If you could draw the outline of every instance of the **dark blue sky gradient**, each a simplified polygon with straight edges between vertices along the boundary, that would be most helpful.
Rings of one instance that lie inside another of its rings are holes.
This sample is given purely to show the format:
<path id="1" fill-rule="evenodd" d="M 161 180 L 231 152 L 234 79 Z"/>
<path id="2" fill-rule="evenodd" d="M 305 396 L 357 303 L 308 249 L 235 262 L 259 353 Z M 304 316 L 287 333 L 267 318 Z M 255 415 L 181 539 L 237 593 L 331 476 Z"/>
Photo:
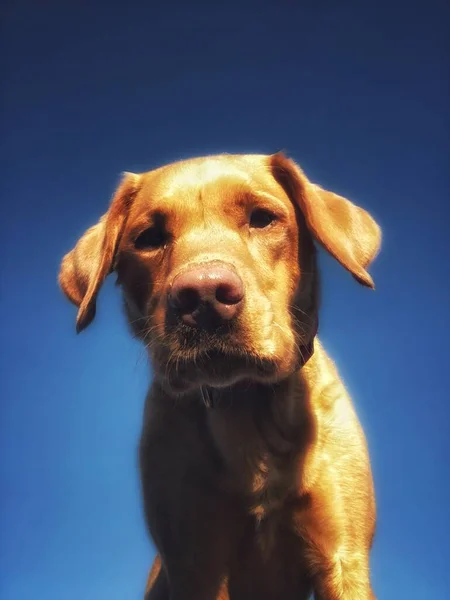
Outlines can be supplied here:
<path id="1" fill-rule="evenodd" d="M 362 204 L 379 220 L 384 232 L 383 251 L 372 270 L 378 291 L 362 289 L 330 258 L 323 256 L 324 298 L 320 334 L 352 393 L 371 447 L 380 520 L 372 560 L 375 589 L 380 600 L 441 600 L 449 595 L 449 357 L 450 256 L 449 231 L 449 146 L 448 9 L 440 1 L 316 2 L 309 1 L 120 3 L 6 1 L 0 10 L 5 60 L 3 64 L 1 292 L 2 360 L 1 430 L 0 595 L 3 600 L 118 600 L 140 598 L 153 552 L 145 532 L 140 503 L 136 448 L 149 373 L 142 348 L 127 335 L 118 292 L 109 280 L 100 294 L 96 321 L 84 334 L 75 336 L 75 312 L 56 287 L 59 259 L 105 210 L 122 170 L 146 170 L 181 157 L 218 152 L 272 152 L 283 148 L 298 160 L 312 179 Z"/>

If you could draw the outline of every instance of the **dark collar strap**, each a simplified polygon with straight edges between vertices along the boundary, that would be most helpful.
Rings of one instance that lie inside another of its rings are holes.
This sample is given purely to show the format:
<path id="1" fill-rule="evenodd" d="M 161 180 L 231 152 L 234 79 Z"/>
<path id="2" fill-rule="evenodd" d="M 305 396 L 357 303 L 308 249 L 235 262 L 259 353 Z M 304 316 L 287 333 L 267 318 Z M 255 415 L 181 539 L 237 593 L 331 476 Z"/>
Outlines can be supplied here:
<path id="1" fill-rule="evenodd" d="M 308 344 L 300 346 L 299 351 L 300 357 L 299 364 L 299 368 L 302 368 L 310 359 L 314 353 L 314 336 L 311 341 Z"/>

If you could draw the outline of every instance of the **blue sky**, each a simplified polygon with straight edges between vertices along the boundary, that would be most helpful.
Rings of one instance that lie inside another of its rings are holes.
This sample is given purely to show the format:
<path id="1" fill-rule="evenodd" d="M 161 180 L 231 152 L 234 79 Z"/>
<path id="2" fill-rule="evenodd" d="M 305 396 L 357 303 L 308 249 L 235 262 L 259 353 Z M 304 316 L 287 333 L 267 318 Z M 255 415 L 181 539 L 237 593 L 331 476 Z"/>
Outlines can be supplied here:
<path id="1" fill-rule="evenodd" d="M 369 441 L 377 490 L 379 524 L 372 559 L 374 587 L 380 600 L 444 599 L 449 593 L 448 555 L 450 484 L 448 475 L 450 250 L 448 188 L 448 43 L 445 38 L 449 14 L 443 2 L 360 2 L 260 1 L 137 3 L 25 1 L 6 1 L 1 10 L 4 47 L 3 89 L 1 325 L 2 329 L 0 594 L 3 600 L 20 600 L 29 597 L 45 600 L 116 600 L 140 598 L 153 551 L 145 532 L 140 503 L 136 453 L 144 395 L 150 376 L 142 348 L 127 335 L 118 292 L 110 280 L 101 292 L 95 323 L 78 338 L 75 334 L 75 312 L 56 287 L 58 262 L 82 232 L 104 212 L 122 170 L 146 170 L 178 158 L 217 152 L 271 152 L 285 148 L 315 181 L 357 201 L 376 216 L 384 231 L 383 251 L 372 270 L 377 292 L 360 288 L 332 259 L 322 255 L 324 295 L 320 334 L 352 393 Z"/>

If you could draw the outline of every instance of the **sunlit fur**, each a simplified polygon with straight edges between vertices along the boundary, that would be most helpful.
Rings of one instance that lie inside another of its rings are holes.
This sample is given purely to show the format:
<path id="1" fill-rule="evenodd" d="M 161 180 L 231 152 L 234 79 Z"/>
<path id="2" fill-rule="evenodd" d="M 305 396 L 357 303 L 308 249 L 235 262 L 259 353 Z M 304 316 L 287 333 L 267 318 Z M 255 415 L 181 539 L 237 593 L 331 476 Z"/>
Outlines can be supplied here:
<path id="1" fill-rule="evenodd" d="M 375 526 L 375 500 L 366 442 L 348 394 L 334 366 L 316 337 L 320 291 L 315 242 L 326 248 L 363 286 L 374 287 L 366 269 L 380 248 L 380 230 L 369 214 L 349 201 L 310 182 L 298 166 L 282 154 L 272 155 L 224 155 L 187 160 L 142 174 L 125 174 L 108 211 L 63 259 L 59 281 L 65 293 L 78 308 L 77 330 L 85 329 L 94 318 L 97 294 L 107 274 L 116 271 L 130 328 L 148 350 L 154 376 L 146 401 L 140 449 L 140 464 L 145 513 L 150 533 L 159 553 L 149 575 L 146 600 L 306 600 L 313 591 L 317 600 L 374 600 L 370 581 L 369 554 Z M 244 283 L 244 305 L 236 318 L 215 332 L 201 331 L 183 324 L 171 313 L 168 300 L 174 277 L 192 267 L 217 262 L 235 271 Z M 154 224 L 164 229 L 164 243 L 159 247 L 137 248 L 135 241 L 141 233 Z M 248 225 L 254 208 L 268 209 L 276 217 L 269 226 L 254 230 Z"/>

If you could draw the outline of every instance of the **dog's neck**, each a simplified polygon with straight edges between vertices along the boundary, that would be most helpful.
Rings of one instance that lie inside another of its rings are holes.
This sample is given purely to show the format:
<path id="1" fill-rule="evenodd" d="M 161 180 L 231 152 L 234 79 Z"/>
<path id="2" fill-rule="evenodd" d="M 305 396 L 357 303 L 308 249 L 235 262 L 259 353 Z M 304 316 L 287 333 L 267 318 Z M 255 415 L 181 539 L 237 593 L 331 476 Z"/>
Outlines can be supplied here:
<path id="1" fill-rule="evenodd" d="M 314 440 L 316 434 L 314 414 L 311 408 L 311 388 L 316 374 L 315 357 L 285 379 L 272 385 L 254 382 L 240 382 L 227 388 L 208 390 L 212 408 L 205 409 L 204 415 L 207 434 L 224 468 L 222 472 L 229 489 L 242 493 L 248 498 L 257 518 L 262 518 L 269 511 L 276 508 L 294 488 L 300 461 Z M 198 393 L 196 402 L 203 397 Z"/>
<path id="2" fill-rule="evenodd" d="M 154 400 L 146 405 L 148 411 L 157 403 L 156 410 L 180 411 L 181 419 L 186 418 L 196 429 L 196 436 L 202 438 L 208 453 L 224 478 L 224 485 L 235 491 L 242 493 L 263 512 L 276 507 L 281 500 L 278 496 L 281 488 L 289 495 L 294 488 L 300 462 L 317 435 L 314 405 L 318 402 L 317 393 L 323 382 L 323 372 L 329 372 L 329 366 L 324 364 L 327 358 L 316 338 L 314 352 L 308 361 L 286 378 L 274 384 L 266 384 L 253 381 L 241 381 L 224 388 L 197 388 L 180 397 L 162 389 L 157 379 L 153 384 L 160 392 L 149 396 Z"/>

